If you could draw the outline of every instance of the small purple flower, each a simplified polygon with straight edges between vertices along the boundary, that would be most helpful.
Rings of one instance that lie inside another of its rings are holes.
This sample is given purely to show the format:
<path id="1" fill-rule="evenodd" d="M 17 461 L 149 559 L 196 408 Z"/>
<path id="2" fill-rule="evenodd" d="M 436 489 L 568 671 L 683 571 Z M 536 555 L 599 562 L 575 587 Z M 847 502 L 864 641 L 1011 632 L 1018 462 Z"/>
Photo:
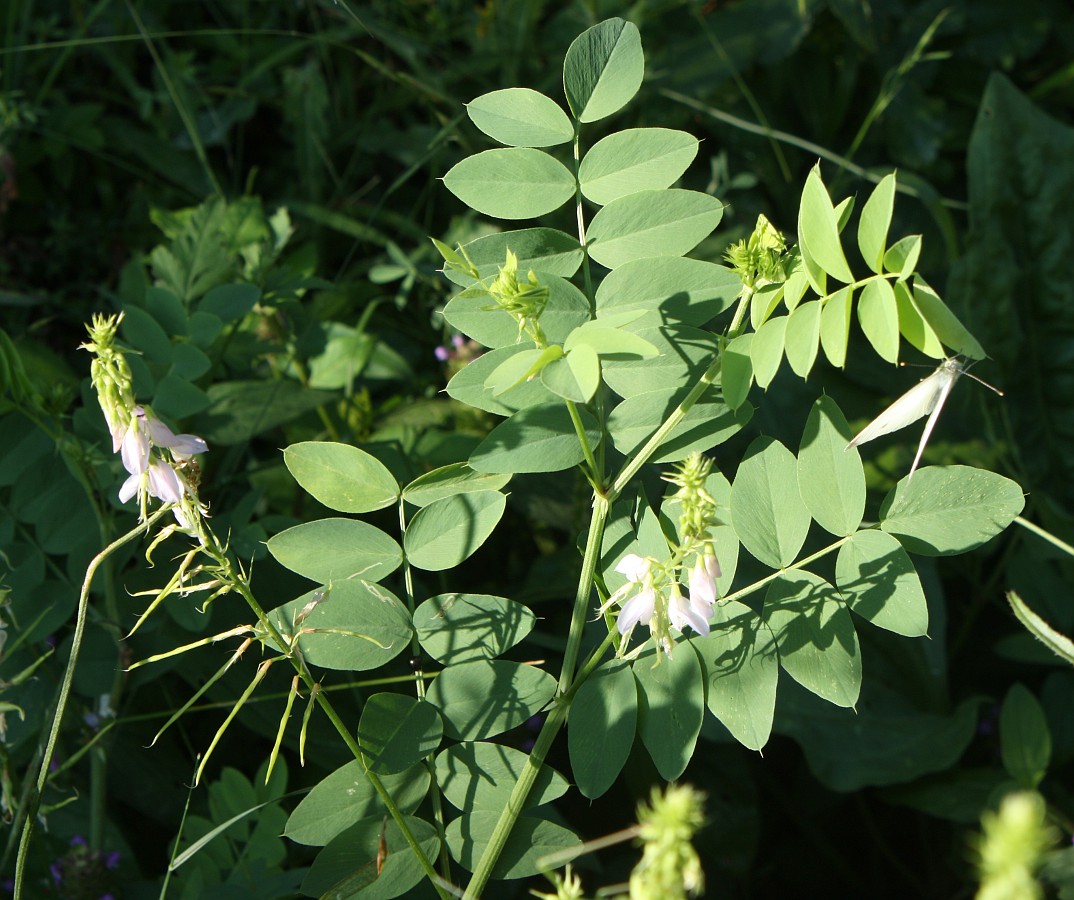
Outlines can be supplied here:
<path id="1" fill-rule="evenodd" d="M 434 355 L 437 360 L 441 362 L 447 362 L 449 359 L 451 354 L 448 348 L 443 346 L 437 346 L 434 351 Z"/>

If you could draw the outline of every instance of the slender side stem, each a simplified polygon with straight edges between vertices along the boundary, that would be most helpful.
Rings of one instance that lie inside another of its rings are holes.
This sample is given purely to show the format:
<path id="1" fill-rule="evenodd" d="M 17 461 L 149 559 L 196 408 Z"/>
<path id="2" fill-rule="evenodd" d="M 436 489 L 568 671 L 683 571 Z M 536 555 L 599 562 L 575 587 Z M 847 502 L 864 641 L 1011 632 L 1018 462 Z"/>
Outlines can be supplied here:
<path id="1" fill-rule="evenodd" d="M 826 547 L 806 557 L 778 570 L 746 587 L 723 598 L 719 601 L 721 605 L 733 600 L 737 600 L 756 592 L 788 571 L 792 571 L 800 569 L 836 550 L 853 537 L 850 535 L 839 539 Z"/>
<path id="2" fill-rule="evenodd" d="M 589 443 L 588 438 L 577 407 L 573 401 L 566 401 L 566 407 L 571 418 L 584 454 L 586 463 L 590 470 L 592 483 L 596 491 L 600 482 L 601 474 Z"/>
<path id="3" fill-rule="evenodd" d="M 1034 534 L 1052 544 L 1069 555 L 1074 557 L 1074 547 L 1060 539 L 1051 533 L 1021 516 L 1016 516 L 1013 521 Z"/>
<path id="4" fill-rule="evenodd" d="M 88 565 L 79 599 L 70 655 L 65 669 L 49 734 L 39 768 L 35 786 L 29 798 L 17 855 L 14 891 L 14 900 L 21 900 L 29 848 L 36 823 L 37 816 L 62 722 L 82 642 L 89 605 L 90 586 L 98 568 L 116 551 L 150 529 L 171 507 L 163 507 L 151 515 L 148 519 L 104 548 Z"/>
<path id="5" fill-rule="evenodd" d="M 314 691 L 316 681 L 300 658 L 291 651 L 290 646 L 256 599 L 246 582 L 235 569 L 230 559 L 212 532 L 203 527 L 200 535 L 207 550 L 227 572 L 229 581 L 243 597 L 271 639 L 289 660 L 355 759 L 362 765 L 365 775 L 385 806 L 439 896 L 445 900 L 451 896 L 441 885 L 441 879 L 422 849 L 400 809 L 378 776 L 368 769 L 365 755 L 356 739 L 338 714 L 325 692 L 320 690 Z"/>

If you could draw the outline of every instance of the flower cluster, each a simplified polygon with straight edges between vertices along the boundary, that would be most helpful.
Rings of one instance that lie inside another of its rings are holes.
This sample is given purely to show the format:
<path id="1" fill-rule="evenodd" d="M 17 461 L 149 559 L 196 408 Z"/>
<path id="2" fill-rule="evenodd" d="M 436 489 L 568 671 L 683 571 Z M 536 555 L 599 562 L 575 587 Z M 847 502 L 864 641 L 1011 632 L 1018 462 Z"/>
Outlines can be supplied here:
<path id="1" fill-rule="evenodd" d="M 113 452 L 118 453 L 129 475 L 118 492 L 120 501 L 126 502 L 138 495 L 142 520 L 146 519 L 146 508 L 149 496 L 174 505 L 176 517 L 182 527 L 191 528 L 191 516 L 201 509 L 196 497 L 196 486 L 183 470 L 188 467 L 192 472 L 192 457 L 208 450 L 204 439 L 191 434 L 176 434 L 147 407 L 135 404 L 130 370 L 125 358 L 115 345 L 115 338 L 122 316 L 95 315 L 91 325 L 86 326 L 91 340 L 81 346 L 94 354 L 91 370 L 91 378 L 112 437 Z"/>
<path id="2" fill-rule="evenodd" d="M 751 236 L 732 245 L 724 256 L 740 277 L 745 287 L 753 291 L 768 284 L 786 281 L 788 266 L 786 240 L 764 215 L 760 215 Z"/>
<path id="3" fill-rule="evenodd" d="M 679 543 L 667 560 L 662 561 L 632 553 L 625 555 L 614 569 L 628 580 L 611 595 L 602 608 L 602 613 L 617 603 L 621 606 L 617 622 L 619 633 L 628 636 L 639 624 L 648 627 L 658 651 L 672 656 L 675 633 L 682 634 L 687 626 L 702 636 L 708 635 L 718 596 L 716 581 L 722 574 L 709 531 L 718 522 L 715 515 L 716 503 L 704 486 L 711 470 L 711 462 L 696 452 L 682 462 L 674 473 L 665 478 L 679 489 L 670 499 L 679 504 Z M 679 586 L 682 576 L 688 580 L 688 596 L 684 596 Z"/>

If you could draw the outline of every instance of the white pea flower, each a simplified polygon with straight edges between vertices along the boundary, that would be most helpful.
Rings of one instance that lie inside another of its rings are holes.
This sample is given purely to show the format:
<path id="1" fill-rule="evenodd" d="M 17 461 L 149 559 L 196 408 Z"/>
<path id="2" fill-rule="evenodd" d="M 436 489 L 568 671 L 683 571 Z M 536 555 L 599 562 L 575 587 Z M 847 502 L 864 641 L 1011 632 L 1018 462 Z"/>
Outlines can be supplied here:
<path id="1" fill-rule="evenodd" d="M 698 555 L 689 577 L 689 592 L 692 601 L 699 601 L 713 606 L 717 600 L 716 581 L 721 575 L 721 570 L 716 556 L 710 547 L 706 547 L 705 553 Z"/>
<path id="2" fill-rule="evenodd" d="M 671 587 L 671 595 L 668 605 L 668 616 L 672 626 L 681 634 L 687 625 L 700 635 L 707 636 L 710 631 L 709 620 L 713 613 L 713 605 L 702 600 L 695 598 L 692 593 L 689 600 L 682 595 L 677 584 L 673 583 Z"/>

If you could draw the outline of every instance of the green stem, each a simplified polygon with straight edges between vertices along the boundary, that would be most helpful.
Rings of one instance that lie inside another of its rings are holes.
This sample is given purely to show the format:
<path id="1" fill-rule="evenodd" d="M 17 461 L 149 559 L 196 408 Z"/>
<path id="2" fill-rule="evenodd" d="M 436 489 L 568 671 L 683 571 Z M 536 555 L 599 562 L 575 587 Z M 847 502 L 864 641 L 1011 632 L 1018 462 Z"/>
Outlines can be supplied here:
<path id="1" fill-rule="evenodd" d="M 724 597 L 719 601 L 720 605 L 742 598 L 756 592 L 788 571 L 798 570 L 836 550 L 853 537 L 853 535 L 848 535 L 809 556 L 777 570 L 765 577 L 742 589 Z"/>
<path id="2" fill-rule="evenodd" d="M 1029 531 L 1035 534 L 1071 556 L 1074 556 L 1074 547 L 1037 525 L 1021 516 L 1016 516 L 1013 521 Z"/>
<path id="3" fill-rule="evenodd" d="M 65 669 L 49 734 L 39 768 L 36 784 L 30 796 L 26 811 L 17 857 L 14 891 L 14 900 L 21 900 L 28 854 L 37 816 L 62 722 L 82 642 L 89 605 L 89 591 L 96 571 L 112 554 L 144 532 L 148 533 L 151 528 L 172 507 L 163 507 L 151 515 L 148 519 L 107 546 L 93 558 L 87 568 L 79 599 L 70 655 Z"/>
<path id="4" fill-rule="evenodd" d="M 611 504 L 607 498 L 597 495 L 594 500 L 586 546 L 572 609 L 572 614 L 559 682 L 559 692 L 564 695 L 571 686 L 584 628 L 585 619 L 589 609 L 593 579 L 600 556 L 600 552 L 607 519 Z"/>
<path id="5" fill-rule="evenodd" d="M 576 404 L 571 401 L 566 401 L 566 406 L 577 434 L 591 478 L 594 489 L 598 489 L 601 474 L 589 443 L 587 435 Z"/>
<path id="6" fill-rule="evenodd" d="M 493 869 L 519 816 L 523 810 L 526 799 L 542 768 L 548 752 L 561 727 L 565 722 L 572 699 L 586 679 L 600 663 L 605 653 L 612 644 L 613 639 L 610 633 L 590 656 L 567 692 L 557 698 L 544 723 L 531 752 L 489 840 L 463 896 L 463 900 L 475 900 L 480 897 L 490 878 Z"/>

